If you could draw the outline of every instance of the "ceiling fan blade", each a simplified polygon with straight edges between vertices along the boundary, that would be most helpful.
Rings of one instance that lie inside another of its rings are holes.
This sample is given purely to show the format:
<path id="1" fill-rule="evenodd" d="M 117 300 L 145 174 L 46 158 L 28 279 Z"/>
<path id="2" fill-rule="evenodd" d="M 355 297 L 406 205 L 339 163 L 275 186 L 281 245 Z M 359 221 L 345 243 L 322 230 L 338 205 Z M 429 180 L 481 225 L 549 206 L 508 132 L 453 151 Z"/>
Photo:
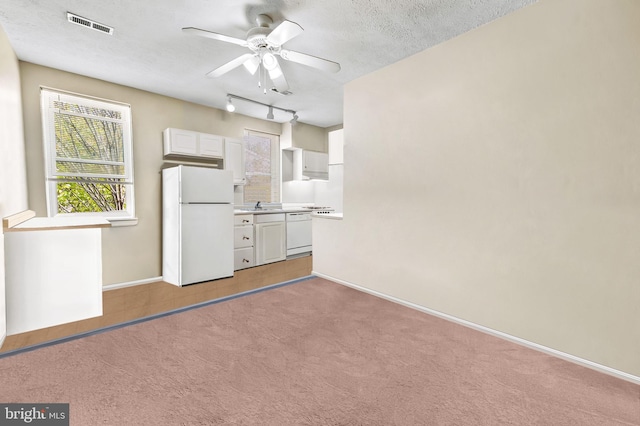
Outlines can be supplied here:
<path id="1" fill-rule="evenodd" d="M 276 65 L 273 68 L 268 70 L 269 76 L 278 92 L 285 92 L 289 90 L 289 86 L 285 78 L 280 66 L 276 61 Z"/>
<path id="2" fill-rule="evenodd" d="M 224 74 L 241 65 L 252 58 L 254 55 L 250 53 L 242 55 L 223 65 L 206 74 L 207 77 L 218 77 Z"/>
<path id="3" fill-rule="evenodd" d="M 259 56 L 255 55 L 253 55 L 253 56 L 244 62 L 243 64 L 248 71 L 253 75 L 255 74 L 261 62 Z"/>
<path id="4" fill-rule="evenodd" d="M 302 33 L 304 31 L 302 27 L 298 24 L 291 21 L 285 20 L 273 30 L 271 32 L 266 38 L 268 43 L 279 46 L 283 45 L 283 44 Z"/>
<path id="5" fill-rule="evenodd" d="M 324 71 L 336 73 L 341 70 L 340 64 L 335 62 L 298 52 L 282 49 L 279 53 L 281 57 L 286 60 L 298 63 L 319 69 Z"/>
<path id="6" fill-rule="evenodd" d="M 217 40 L 235 44 L 242 46 L 247 46 L 246 40 L 236 38 L 220 34 L 213 32 L 191 27 L 182 28 L 182 31 L 189 34 L 205 37 Z"/>

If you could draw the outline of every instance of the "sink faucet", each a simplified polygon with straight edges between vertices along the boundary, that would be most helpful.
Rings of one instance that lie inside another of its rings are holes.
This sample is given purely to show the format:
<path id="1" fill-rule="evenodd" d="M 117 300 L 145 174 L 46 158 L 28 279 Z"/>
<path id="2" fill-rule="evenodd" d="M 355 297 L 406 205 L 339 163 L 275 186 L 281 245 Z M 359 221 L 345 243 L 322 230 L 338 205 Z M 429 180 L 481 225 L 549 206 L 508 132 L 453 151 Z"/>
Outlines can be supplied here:
<path id="1" fill-rule="evenodd" d="M 258 201 L 255 206 L 254 208 L 257 210 L 257 209 L 261 209 L 262 208 L 261 205 L 261 201 Z"/>

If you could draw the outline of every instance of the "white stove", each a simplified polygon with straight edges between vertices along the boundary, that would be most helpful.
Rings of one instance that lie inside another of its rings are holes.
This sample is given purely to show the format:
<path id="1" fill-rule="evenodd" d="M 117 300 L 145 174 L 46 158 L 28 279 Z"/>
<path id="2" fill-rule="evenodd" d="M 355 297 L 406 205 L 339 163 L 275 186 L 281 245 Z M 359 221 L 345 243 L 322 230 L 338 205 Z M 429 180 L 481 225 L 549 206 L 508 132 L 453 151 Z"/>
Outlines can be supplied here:
<path id="1" fill-rule="evenodd" d="M 308 208 L 312 211 L 313 216 L 314 215 L 320 215 L 332 213 L 334 212 L 334 209 L 330 207 L 313 206 Z"/>

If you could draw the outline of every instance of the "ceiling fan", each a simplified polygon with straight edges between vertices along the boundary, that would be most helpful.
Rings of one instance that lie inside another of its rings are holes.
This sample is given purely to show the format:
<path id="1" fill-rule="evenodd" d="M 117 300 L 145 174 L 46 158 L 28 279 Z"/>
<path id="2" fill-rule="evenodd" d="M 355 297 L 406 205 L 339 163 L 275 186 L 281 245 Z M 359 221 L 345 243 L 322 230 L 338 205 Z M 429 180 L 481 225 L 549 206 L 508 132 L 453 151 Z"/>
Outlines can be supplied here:
<path id="1" fill-rule="evenodd" d="M 301 34 L 304 30 L 300 25 L 291 21 L 285 20 L 272 30 L 269 25 L 274 21 L 267 15 L 261 14 L 255 19 L 258 26 L 249 30 L 245 40 L 209 31 L 191 27 L 182 28 L 183 32 L 243 46 L 250 49 L 252 53 L 246 53 L 217 68 L 205 75 L 209 77 L 218 77 L 242 65 L 253 75 L 260 70 L 258 86 L 263 87 L 263 75 L 265 82 L 267 72 L 274 86 L 271 90 L 284 94 L 290 94 L 288 84 L 278 61 L 277 56 L 291 62 L 298 63 L 325 71 L 334 73 L 340 71 L 340 64 L 335 62 L 291 50 L 283 49 L 282 45 L 293 38 Z M 265 94 L 267 89 L 264 87 Z"/>

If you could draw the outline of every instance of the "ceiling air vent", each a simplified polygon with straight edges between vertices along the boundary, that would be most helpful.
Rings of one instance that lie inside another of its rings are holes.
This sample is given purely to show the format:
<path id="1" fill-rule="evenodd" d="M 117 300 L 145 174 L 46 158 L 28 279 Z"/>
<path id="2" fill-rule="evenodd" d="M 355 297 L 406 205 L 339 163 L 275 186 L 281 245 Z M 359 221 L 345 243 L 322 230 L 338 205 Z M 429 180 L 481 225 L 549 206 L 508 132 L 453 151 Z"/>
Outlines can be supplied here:
<path id="1" fill-rule="evenodd" d="M 69 22 L 88 28 L 90 28 L 107 34 L 112 35 L 114 30 L 113 28 L 108 26 L 88 19 L 74 14 L 67 11 L 67 18 Z"/>

